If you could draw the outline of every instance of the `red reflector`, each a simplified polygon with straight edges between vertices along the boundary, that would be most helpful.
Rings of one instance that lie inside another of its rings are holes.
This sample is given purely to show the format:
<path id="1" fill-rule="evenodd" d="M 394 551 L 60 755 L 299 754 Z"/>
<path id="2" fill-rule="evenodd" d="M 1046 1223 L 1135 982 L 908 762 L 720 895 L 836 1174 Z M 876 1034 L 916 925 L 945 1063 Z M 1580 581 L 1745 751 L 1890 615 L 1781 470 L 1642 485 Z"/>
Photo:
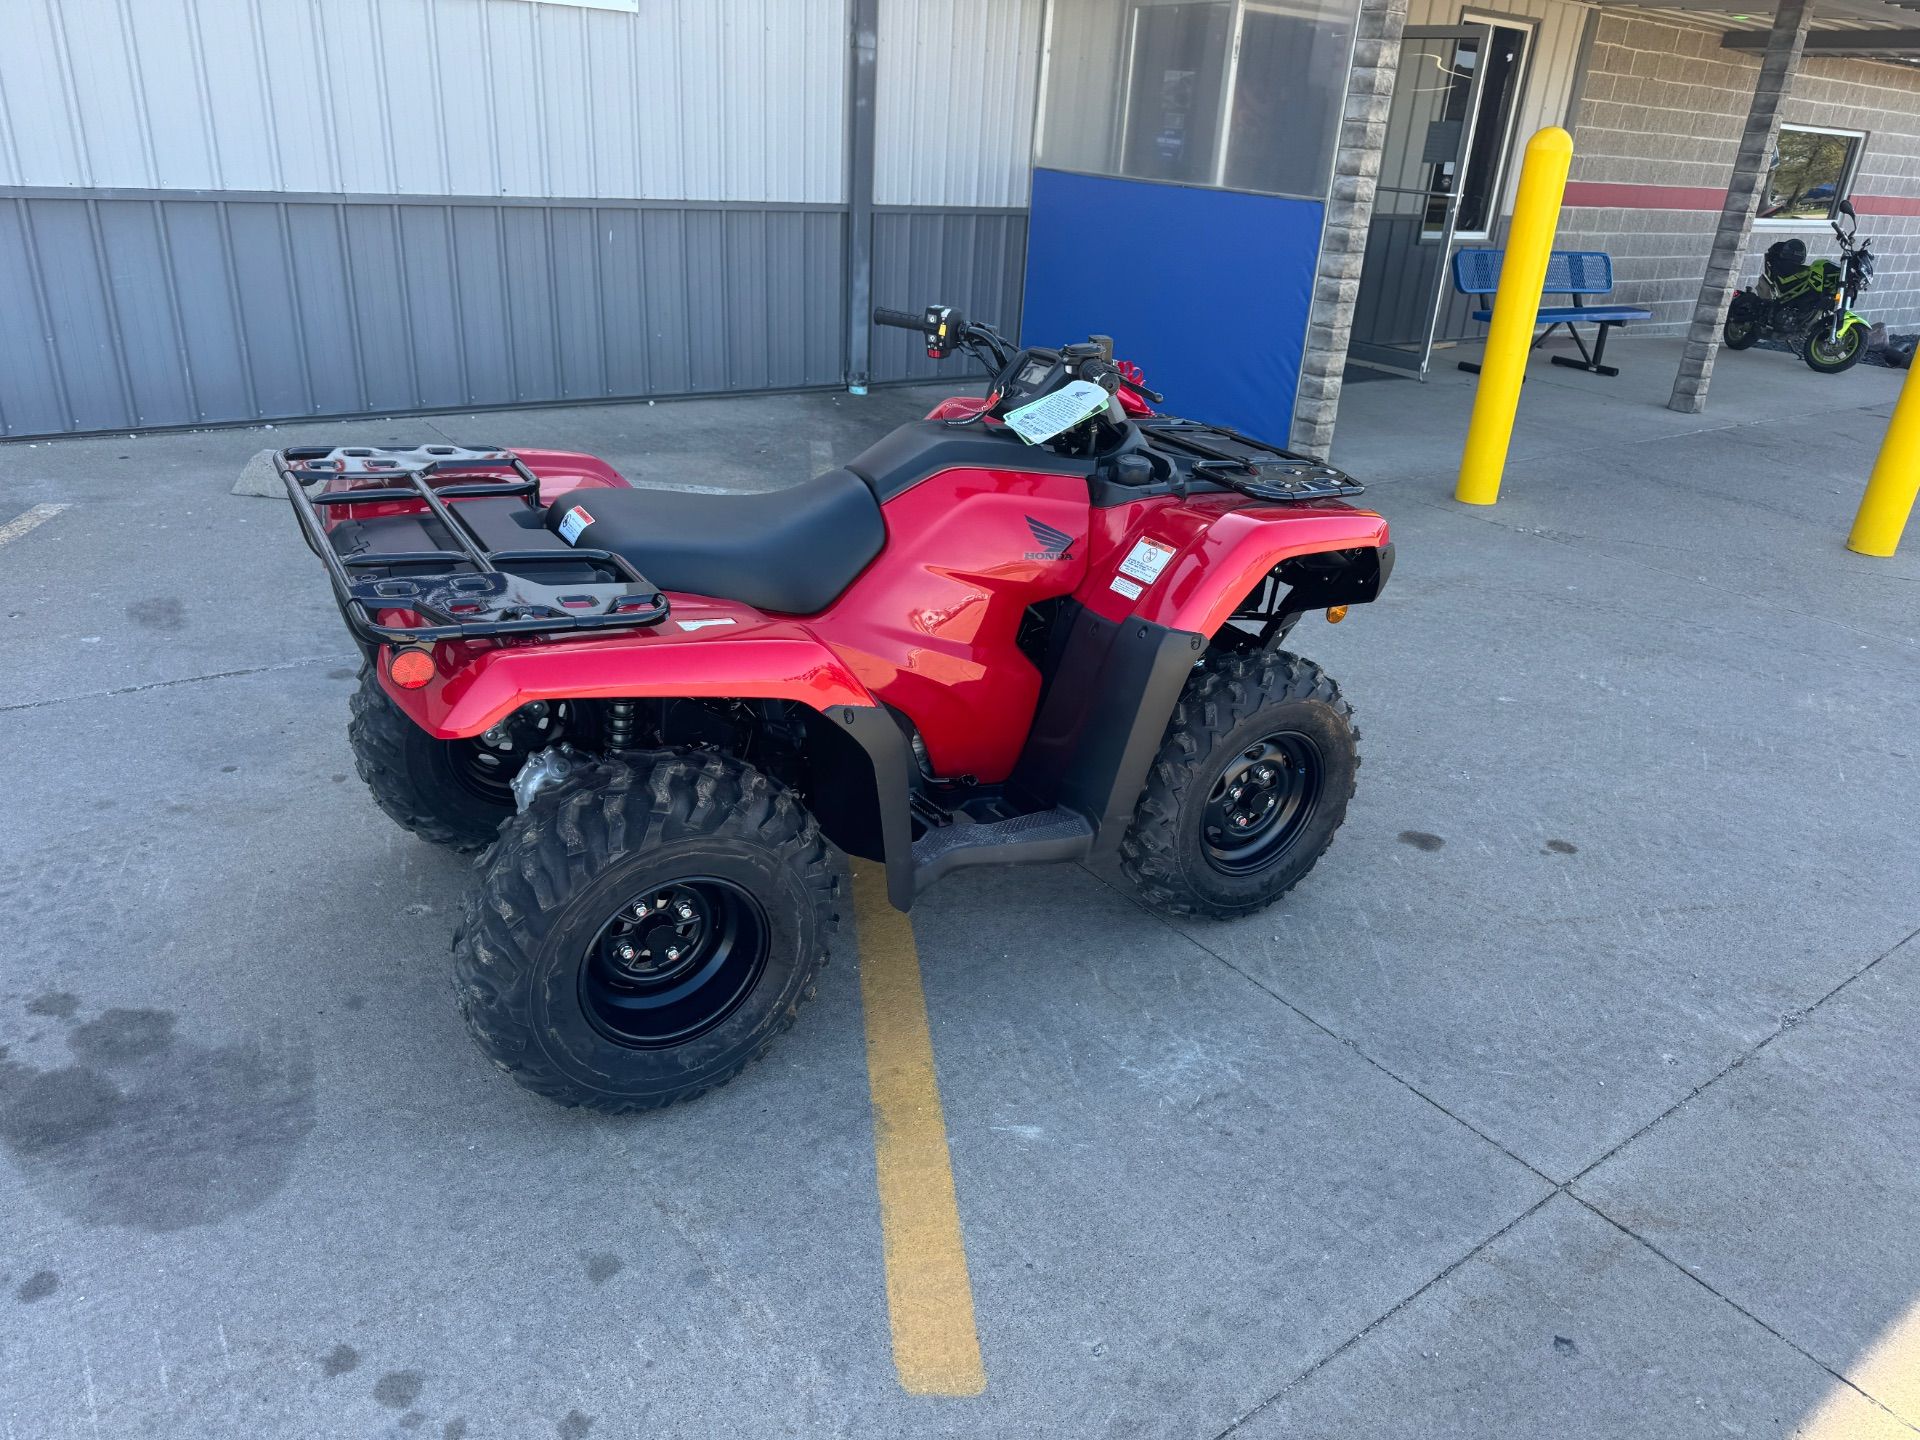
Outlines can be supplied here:
<path id="1" fill-rule="evenodd" d="M 389 676 L 400 688 L 415 689 L 423 687 L 433 678 L 435 668 L 431 653 L 424 649 L 407 649 L 396 652 L 389 664 Z"/>

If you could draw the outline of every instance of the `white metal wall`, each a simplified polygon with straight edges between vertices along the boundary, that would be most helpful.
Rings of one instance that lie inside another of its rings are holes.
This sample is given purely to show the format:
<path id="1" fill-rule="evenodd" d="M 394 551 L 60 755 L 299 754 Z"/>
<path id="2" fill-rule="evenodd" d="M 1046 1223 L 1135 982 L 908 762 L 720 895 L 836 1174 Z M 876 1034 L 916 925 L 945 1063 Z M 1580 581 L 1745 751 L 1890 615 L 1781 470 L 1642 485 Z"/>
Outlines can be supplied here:
<path id="1" fill-rule="evenodd" d="M 880 205 L 1026 207 L 1040 37 L 1046 0 L 880 0 L 877 61 L 875 203 Z"/>
<path id="2" fill-rule="evenodd" d="M 516 403 L 759 390 L 845 382 L 852 362 L 847 305 L 856 210 L 848 193 L 851 0 L 639 0 L 637 12 L 523 0 L 0 0 L 0 337 L 0 436 Z M 951 303 L 1017 331 L 1039 37 L 1046 0 L 879 0 L 872 268 L 877 304 Z M 871 378 L 904 379 L 925 364 L 890 331 L 873 345 Z"/>
<path id="3" fill-rule="evenodd" d="M 378 194 L 841 203 L 845 187 L 846 0 L 644 0 L 638 14 L 516 0 L 0 0 L 0 185 L 193 189 Z M 1018 144 L 1024 166 L 1025 129 L 980 139 Z"/>

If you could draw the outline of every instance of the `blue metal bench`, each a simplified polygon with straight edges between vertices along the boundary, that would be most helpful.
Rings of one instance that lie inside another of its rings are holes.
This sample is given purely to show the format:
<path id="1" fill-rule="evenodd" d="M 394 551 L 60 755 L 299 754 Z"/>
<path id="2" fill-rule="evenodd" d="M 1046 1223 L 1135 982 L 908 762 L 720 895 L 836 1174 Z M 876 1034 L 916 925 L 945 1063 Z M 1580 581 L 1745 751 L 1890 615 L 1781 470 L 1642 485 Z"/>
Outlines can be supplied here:
<path id="1" fill-rule="evenodd" d="M 1605 252 L 1556 250 L 1551 253 L 1542 294 L 1571 296 L 1571 306 L 1540 306 L 1537 319 L 1548 326 L 1532 341 L 1535 349 L 1559 327 L 1564 326 L 1580 351 L 1580 359 L 1559 355 L 1550 356 L 1552 363 L 1607 376 L 1617 376 L 1618 368 L 1602 363 L 1609 330 L 1621 324 L 1652 318 L 1648 309 L 1621 305 L 1582 305 L 1582 296 L 1608 295 L 1614 286 L 1611 257 Z M 1453 257 L 1452 268 L 1455 290 L 1464 295 L 1494 295 L 1497 289 L 1504 250 L 1489 248 L 1462 248 Z M 1576 320 L 1597 325 L 1597 336 L 1591 354 L 1575 327 Z M 1471 318 L 1482 322 L 1491 320 L 1492 309 L 1473 310 Z M 1462 361 L 1458 368 L 1477 373 L 1480 365 Z"/>

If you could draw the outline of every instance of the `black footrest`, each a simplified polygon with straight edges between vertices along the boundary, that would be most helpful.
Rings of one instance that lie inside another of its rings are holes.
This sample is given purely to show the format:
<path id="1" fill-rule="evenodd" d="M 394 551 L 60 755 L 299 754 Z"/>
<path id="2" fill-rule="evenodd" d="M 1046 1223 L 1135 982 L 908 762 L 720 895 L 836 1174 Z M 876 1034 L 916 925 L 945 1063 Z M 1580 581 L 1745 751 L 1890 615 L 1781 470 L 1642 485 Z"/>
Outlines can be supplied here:
<path id="1" fill-rule="evenodd" d="M 989 823 L 957 823 L 929 831 L 913 844 L 916 894 L 954 869 L 972 865 L 1003 863 L 1034 863 L 1079 859 L 1090 853 L 1094 831 L 1090 820 L 1074 810 L 1056 809 Z"/>

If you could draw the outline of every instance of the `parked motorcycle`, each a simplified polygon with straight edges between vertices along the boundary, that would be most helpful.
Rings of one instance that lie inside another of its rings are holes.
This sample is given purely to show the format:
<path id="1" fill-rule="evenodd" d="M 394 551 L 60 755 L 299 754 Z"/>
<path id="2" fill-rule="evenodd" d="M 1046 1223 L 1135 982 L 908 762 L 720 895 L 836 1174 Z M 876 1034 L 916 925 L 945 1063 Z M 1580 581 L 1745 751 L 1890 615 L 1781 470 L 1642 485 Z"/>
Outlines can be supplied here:
<path id="1" fill-rule="evenodd" d="M 1823 258 L 1808 264 L 1805 242 L 1797 238 L 1779 241 L 1768 247 L 1759 281 L 1734 295 L 1724 327 L 1724 343 L 1731 349 L 1746 349 L 1762 339 L 1803 339 L 1802 354 L 1809 367 L 1822 374 L 1840 373 L 1854 365 L 1866 351 L 1869 324 L 1851 308 L 1860 291 L 1868 287 L 1875 269 L 1869 239 L 1856 239 L 1857 217 L 1851 204 L 1843 199 L 1837 208 L 1852 224 L 1844 231 L 1836 221 L 1830 222 L 1841 247 L 1841 263 Z"/>

